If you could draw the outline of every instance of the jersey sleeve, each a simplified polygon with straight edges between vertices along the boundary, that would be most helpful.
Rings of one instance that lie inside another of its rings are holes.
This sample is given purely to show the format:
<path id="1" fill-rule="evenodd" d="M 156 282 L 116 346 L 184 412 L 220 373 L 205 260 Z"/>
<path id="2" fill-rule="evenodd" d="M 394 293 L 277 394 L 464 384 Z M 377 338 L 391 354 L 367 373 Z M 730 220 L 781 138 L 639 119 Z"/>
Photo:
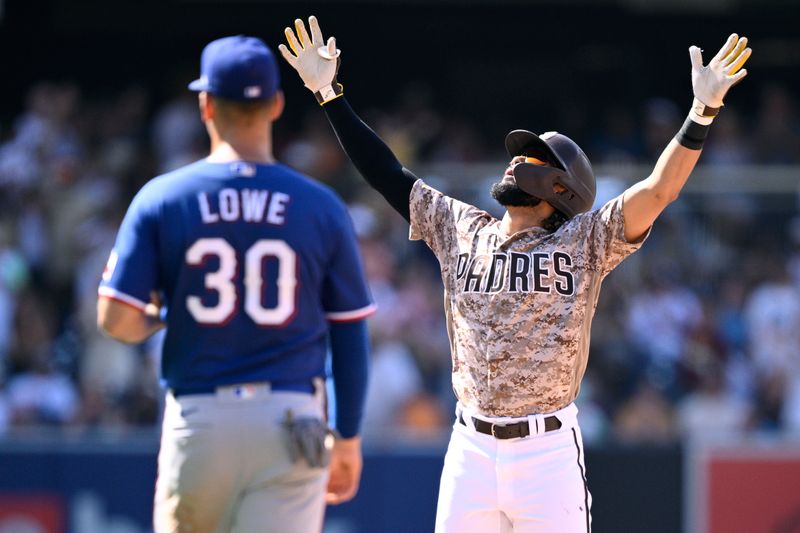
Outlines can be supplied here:
<path id="1" fill-rule="evenodd" d="M 650 229 L 640 238 L 634 242 L 627 241 L 624 235 L 623 196 L 621 195 L 608 202 L 597 210 L 589 213 L 579 215 L 565 227 L 567 237 L 576 242 L 581 242 L 582 260 L 587 268 L 600 271 L 606 275 L 623 261 L 628 256 L 639 249 L 650 233 Z M 574 237 L 568 234 L 574 232 Z"/>
<path id="2" fill-rule="evenodd" d="M 355 233 L 352 222 L 346 210 L 343 205 L 334 222 L 337 232 L 336 241 L 339 245 L 334 247 L 331 259 L 324 279 L 322 293 L 322 304 L 327 319 L 332 322 L 347 322 L 360 320 L 372 314 L 376 309 L 371 297 L 366 280 Z"/>
<path id="3" fill-rule="evenodd" d="M 412 189 L 410 197 L 410 221 L 409 240 L 424 240 L 440 261 L 450 248 L 457 245 L 456 239 L 460 231 L 468 231 L 473 224 L 479 223 L 486 217 L 486 213 L 469 204 L 454 199 L 427 185 L 421 180 L 417 180 Z"/>
<path id="4" fill-rule="evenodd" d="M 100 286 L 98 290 L 99 295 L 115 299 L 144 311 L 145 306 L 151 299 L 151 292 L 158 289 L 157 224 L 154 207 L 147 202 L 147 195 L 143 189 L 133 200 L 124 218 L 117 235 L 116 241 L 103 274 Z"/>

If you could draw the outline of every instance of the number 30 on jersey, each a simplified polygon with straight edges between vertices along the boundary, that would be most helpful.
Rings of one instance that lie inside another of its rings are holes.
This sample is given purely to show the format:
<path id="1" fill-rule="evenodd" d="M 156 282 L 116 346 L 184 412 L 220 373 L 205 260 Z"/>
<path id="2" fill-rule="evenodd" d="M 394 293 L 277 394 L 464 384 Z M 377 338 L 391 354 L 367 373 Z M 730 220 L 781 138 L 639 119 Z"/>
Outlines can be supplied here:
<path id="1" fill-rule="evenodd" d="M 244 276 L 244 311 L 259 326 L 280 326 L 292 317 L 296 307 L 295 298 L 297 257 L 293 249 L 284 240 L 264 239 L 254 243 L 245 253 Z M 203 238 L 196 241 L 186 252 L 186 261 L 189 266 L 201 267 L 208 256 L 218 256 L 220 268 L 205 275 L 205 288 L 218 292 L 219 298 L 215 306 L 205 306 L 199 296 L 187 296 L 186 303 L 188 311 L 198 323 L 209 325 L 218 325 L 223 324 L 233 317 L 239 305 L 239 298 L 234 281 L 238 268 L 238 260 L 236 251 L 224 238 Z M 262 305 L 262 294 L 264 283 L 262 271 L 262 263 L 265 258 L 273 258 L 277 260 L 278 267 L 277 288 L 277 302 L 274 307 L 266 308 Z"/>

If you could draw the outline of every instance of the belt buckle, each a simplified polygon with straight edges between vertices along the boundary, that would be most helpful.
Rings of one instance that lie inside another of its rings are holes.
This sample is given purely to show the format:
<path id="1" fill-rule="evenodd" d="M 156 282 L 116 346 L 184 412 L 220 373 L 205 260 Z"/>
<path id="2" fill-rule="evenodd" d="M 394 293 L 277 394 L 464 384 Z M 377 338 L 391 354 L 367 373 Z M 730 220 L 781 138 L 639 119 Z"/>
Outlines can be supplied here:
<path id="1" fill-rule="evenodd" d="M 496 428 L 501 426 L 497 425 L 499 424 L 492 423 L 491 426 L 491 435 L 496 438 L 498 438 L 496 431 Z"/>

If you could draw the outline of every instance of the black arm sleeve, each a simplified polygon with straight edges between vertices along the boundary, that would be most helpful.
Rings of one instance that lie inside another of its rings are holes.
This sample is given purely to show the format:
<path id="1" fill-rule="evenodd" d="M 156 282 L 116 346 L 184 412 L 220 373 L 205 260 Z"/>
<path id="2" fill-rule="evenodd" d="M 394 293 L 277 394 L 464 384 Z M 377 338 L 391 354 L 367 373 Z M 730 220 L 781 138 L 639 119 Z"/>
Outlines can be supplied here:
<path id="1" fill-rule="evenodd" d="M 410 171 L 402 166 L 388 147 L 373 130 L 360 119 L 343 96 L 327 103 L 323 107 L 341 145 L 356 168 L 371 186 L 379 192 L 401 216 L 410 221 L 409 197 L 414 183 L 418 178 Z"/>

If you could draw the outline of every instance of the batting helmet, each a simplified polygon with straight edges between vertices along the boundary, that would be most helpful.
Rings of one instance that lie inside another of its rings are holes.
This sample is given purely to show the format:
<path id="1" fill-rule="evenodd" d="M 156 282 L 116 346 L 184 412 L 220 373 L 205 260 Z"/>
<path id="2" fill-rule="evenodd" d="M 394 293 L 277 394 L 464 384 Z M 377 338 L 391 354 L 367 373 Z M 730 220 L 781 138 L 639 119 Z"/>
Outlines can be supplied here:
<path id="1" fill-rule="evenodd" d="M 566 136 L 556 132 L 547 132 L 539 136 L 527 130 L 513 130 L 506 136 L 505 145 L 510 156 L 524 155 L 537 158 L 548 162 L 548 166 L 538 165 L 531 163 L 521 163 L 514 166 L 513 173 L 518 186 L 527 193 L 547 202 L 570 218 L 592 208 L 596 194 L 596 181 L 590 162 L 585 154 L 576 143 Z M 558 193 L 553 190 L 555 183 L 564 186 L 566 191 Z"/>

